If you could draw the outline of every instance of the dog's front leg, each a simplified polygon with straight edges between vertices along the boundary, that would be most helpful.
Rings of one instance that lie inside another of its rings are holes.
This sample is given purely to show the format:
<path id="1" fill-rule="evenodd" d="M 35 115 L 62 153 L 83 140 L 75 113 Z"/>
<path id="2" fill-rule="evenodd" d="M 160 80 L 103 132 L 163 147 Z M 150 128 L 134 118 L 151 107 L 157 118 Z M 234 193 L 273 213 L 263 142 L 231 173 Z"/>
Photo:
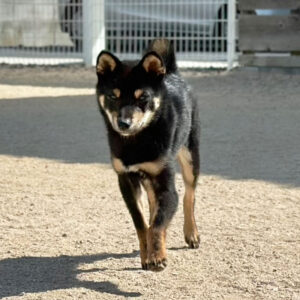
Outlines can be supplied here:
<path id="1" fill-rule="evenodd" d="M 146 265 L 147 255 L 147 232 L 148 226 L 146 222 L 140 205 L 141 189 L 139 180 L 139 176 L 137 174 L 129 173 L 124 173 L 118 175 L 120 189 L 129 211 L 131 215 L 138 235 L 140 246 L 140 252 L 142 268 L 147 270 L 147 263 Z"/>
<path id="2" fill-rule="evenodd" d="M 165 243 L 166 237 L 166 230 L 178 206 L 178 196 L 175 187 L 174 179 L 175 175 L 174 169 L 171 167 L 166 167 L 160 174 L 154 177 L 150 177 L 144 180 L 143 183 L 148 195 L 150 211 L 150 226 L 147 233 L 147 267 L 153 271 L 161 271 L 167 266 L 166 247 Z"/>

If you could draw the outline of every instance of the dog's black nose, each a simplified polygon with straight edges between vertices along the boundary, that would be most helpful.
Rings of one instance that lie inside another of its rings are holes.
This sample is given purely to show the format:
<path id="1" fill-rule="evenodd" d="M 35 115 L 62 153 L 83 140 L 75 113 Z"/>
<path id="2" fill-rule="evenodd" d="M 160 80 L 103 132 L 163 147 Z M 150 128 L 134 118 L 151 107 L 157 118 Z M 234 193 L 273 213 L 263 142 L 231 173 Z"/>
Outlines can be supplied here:
<path id="1" fill-rule="evenodd" d="M 126 119 L 118 118 L 118 126 L 121 130 L 125 130 L 129 128 L 131 125 L 131 121 L 130 119 Z"/>

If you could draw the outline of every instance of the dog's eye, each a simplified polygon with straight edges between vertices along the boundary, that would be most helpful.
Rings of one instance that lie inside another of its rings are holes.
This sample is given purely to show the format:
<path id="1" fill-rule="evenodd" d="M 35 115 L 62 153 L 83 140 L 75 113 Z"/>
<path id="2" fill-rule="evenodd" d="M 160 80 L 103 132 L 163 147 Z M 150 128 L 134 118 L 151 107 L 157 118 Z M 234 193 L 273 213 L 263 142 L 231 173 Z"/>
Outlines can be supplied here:
<path id="1" fill-rule="evenodd" d="M 147 101 L 149 97 L 150 96 L 146 93 L 144 93 L 139 97 L 139 101 Z"/>
<path id="2" fill-rule="evenodd" d="M 149 102 L 149 95 L 145 93 L 144 94 L 140 96 L 137 102 L 138 107 L 142 109 L 143 110 L 145 110 Z"/>
<path id="3" fill-rule="evenodd" d="M 109 100 L 114 100 L 114 101 L 118 99 L 114 94 L 111 94 L 107 96 Z"/>

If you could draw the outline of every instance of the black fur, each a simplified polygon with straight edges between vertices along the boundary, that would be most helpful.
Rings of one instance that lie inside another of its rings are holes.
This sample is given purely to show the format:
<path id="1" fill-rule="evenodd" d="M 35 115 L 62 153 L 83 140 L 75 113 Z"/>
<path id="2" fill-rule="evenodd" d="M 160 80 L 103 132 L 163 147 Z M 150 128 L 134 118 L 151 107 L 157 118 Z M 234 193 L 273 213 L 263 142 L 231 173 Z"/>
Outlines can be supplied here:
<path id="1" fill-rule="evenodd" d="M 104 106 L 99 105 L 102 114 L 107 128 L 108 139 L 112 157 L 120 160 L 126 168 L 144 162 L 152 162 L 160 158 L 164 159 L 164 167 L 156 176 L 143 171 L 118 173 L 121 192 L 134 221 L 137 230 L 148 231 L 137 205 L 136 196 L 140 191 L 140 183 L 146 178 L 150 180 L 156 196 L 157 206 L 157 212 L 151 228 L 166 228 L 176 211 L 178 199 L 174 181 L 176 156 L 181 147 L 185 146 L 191 153 L 195 185 L 199 172 L 199 145 L 200 129 L 197 102 L 192 96 L 188 87 L 177 71 L 174 51 L 168 41 L 161 39 L 159 44 L 155 41 L 150 46 L 141 61 L 126 61 L 122 62 L 117 58 L 108 52 L 100 52 L 97 62 L 97 66 L 103 54 L 110 55 L 116 65 L 113 71 L 109 69 L 103 73 L 98 72 L 97 97 L 105 96 Z M 105 111 L 106 109 L 119 115 L 121 108 L 138 105 L 139 112 L 144 113 L 149 110 L 155 111 L 150 123 L 143 129 L 135 134 L 127 136 L 121 135 L 112 125 Z M 146 72 L 142 64 L 150 54 L 154 55 L 161 63 L 165 73 Z M 148 100 L 144 103 L 133 98 L 134 92 L 139 89 L 146 91 Z M 119 100 L 113 99 L 112 92 L 116 88 L 122 92 Z M 153 97 L 158 97 L 161 101 L 158 109 L 154 109 Z"/>

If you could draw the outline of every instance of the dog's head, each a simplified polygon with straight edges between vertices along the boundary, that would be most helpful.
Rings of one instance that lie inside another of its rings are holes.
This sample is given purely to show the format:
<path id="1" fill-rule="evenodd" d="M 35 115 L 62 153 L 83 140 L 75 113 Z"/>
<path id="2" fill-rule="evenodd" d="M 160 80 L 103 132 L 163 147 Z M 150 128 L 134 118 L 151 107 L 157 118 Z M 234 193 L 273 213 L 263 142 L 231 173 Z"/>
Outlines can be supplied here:
<path id="1" fill-rule="evenodd" d="M 98 78 L 97 91 L 97 95 L 100 108 L 112 128 L 122 136 L 132 136 L 140 132 L 151 124 L 158 114 L 161 106 L 162 88 L 163 79 L 166 73 L 166 68 L 162 58 L 157 52 L 153 51 L 148 52 L 140 61 L 121 62 L 116 56 L 107 51 L 103 51 L 98 55 L 96 69 Z"/>

